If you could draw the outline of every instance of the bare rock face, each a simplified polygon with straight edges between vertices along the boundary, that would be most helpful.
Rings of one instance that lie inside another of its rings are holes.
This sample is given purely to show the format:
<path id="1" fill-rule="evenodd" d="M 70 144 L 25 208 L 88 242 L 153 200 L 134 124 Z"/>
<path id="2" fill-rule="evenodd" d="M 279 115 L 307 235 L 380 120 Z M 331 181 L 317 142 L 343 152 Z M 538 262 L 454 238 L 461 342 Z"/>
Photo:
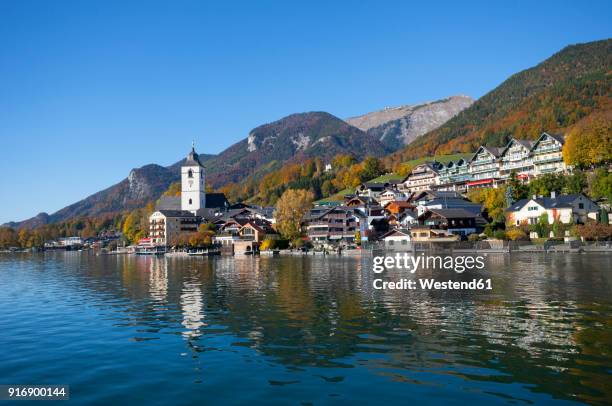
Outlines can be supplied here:
<path id="1" fill-rule="evenodd" d="M 460 112 L 473 104 L 474 100 L 468 96 L 459 95 L 436 101 L 415 105 L 410 105 L 395 107 L 389 107 L 379 111 L 368 113 L 364 115 L 347 119 L 346 122 L 360 129 L 377 138 L 390 149 L 398 149 L 408 144 L 418 137 L 441 126 Z"/>

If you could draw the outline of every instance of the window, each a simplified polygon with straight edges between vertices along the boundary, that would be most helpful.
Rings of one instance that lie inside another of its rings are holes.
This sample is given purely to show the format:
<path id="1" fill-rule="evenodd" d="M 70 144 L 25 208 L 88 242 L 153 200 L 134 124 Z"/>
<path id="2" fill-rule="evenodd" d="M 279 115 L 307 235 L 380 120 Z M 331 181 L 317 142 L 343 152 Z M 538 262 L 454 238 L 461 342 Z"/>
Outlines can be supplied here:
<path id="1" fill-rule="evenodd" d="M 190 168 L 188 171 L 188 178 L 193 178 L 193 172 Z"/>
<path id="2" fill-rule="evenodd" d="M 579 209 L 584 209 L 584 204 L 583 203 L 579 203 L 578 205 Z"/>
<path id="3" fill-rule="evenodd" d="M 192 205 L 192 199 L 189 199 L 189 205 Z"/>

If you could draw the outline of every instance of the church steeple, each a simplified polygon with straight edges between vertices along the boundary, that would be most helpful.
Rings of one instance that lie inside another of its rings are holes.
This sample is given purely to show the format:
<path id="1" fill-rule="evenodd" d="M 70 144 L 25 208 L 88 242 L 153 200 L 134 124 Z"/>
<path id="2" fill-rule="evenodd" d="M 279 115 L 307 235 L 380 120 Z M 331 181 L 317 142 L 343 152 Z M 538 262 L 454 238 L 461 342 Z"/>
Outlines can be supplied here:
<path id="1" fill-rule="evenodd" d="M 192 148 L 181 168 L 181 209 L 197 214 L 206 207 L 205 179 L 204 166 L 201 162 L 198 155 L 195 150 L 195 143 L 192 141 Z"/>
<path id="2" fill-rule="evenodd" d="M 202 167 L 204 166 L 201 162 L 198 155 L 195 150 L 195 143 L 193 140 L 192 145 L 192 149 L 187 156 L 184 166 L 193 166 L 197 165 Z"/>

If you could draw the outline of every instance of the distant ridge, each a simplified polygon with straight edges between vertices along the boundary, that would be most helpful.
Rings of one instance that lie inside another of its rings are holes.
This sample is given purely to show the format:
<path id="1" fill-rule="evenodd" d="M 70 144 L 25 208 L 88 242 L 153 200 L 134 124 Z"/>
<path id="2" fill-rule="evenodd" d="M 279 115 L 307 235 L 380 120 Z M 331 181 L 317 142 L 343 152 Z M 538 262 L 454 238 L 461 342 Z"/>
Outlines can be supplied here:
<path id="1" fill-rule="evenodd" d="M 412 105 L 385 108 L 385 109 L 346 119 L 348 123 L 376 137 L 388 147 L 395 150 L 407 145 L 418 137 L 437 128 L 466 108 L 472 105 L 474 101 L 470 96 L 458 95 L 435 101 Z"/>
<path id="2" fill-rule="evenodd" d="M 580 120 L 595 112 L 610 110 L 612 106 L 612 38 L 598 41 L 568 46 L 539 64 L 515 74 L 442 126 L 417 139 L 406 148 L 392 155 L 389 159 L 395 163 L 427 155 L 474 151 L 480 144 L 503 145 L 509 136 L 534 139 L 544 131 L 551 133 L 563 132 Z"/>

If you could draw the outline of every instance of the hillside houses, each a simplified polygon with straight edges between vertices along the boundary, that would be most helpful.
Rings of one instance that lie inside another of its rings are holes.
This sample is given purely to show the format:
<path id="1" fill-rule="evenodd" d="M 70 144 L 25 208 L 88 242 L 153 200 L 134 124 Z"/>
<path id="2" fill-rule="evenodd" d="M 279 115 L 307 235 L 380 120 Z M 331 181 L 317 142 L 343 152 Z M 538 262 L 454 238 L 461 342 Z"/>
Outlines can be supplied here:
<path id="1" fill-rule="evenodd" d="M 563 163 L 562 152 L 565 137 L 544 132 L 535 142 L 511 138 L 504 147 L 481 146 L 470 158 L 461 158 L 445 163 L 430 161 L 417 164 L 406 177 L 399 181 L 367 182 L 357 186 L 354 196 L 347 196 L 344 202 L 336 210 L 342 211 L 345 223 L 351 217 L 351 226 L 342 230 L 344 241 L 354 241 L 349 233 L 359 231 L 363 240 L 380 240 L 389 242 L 417 238 L 421 241 L 448 241 L 458 239 L 465 239 L 468 235 L 481 233 L 487 224 L 486 215 L 481 204 L 474 203 L 465 198 L 465 193 L 471 189 L 480 187 L 495 188 L 503 184 L 513 176 L 525 183 L 536 177 L 549 173 L 568 173 L 570 169 Z M 532 224 L 543 212 L 549 211 L 551 219 L 559 216 L 566 221 L 570 217 L 575 222 L 597 217 L 597 205 L 578 196 L 568 196 L 554 201 L 549 198 L 536 198 L 515 203 L 507 215 L 518 224 L 525 221 Z M 308 230 L 319 231 L 316 241 L 331 241 L 330 235 L 314 225 Z M 333 227 L 330 222 L 332 210 L 316 221 L 328 223 L 327 231 Z M 327 208 L 314 207 L 309 218 L 316 214 Z"/>
<path id="2" fill-rule="evenodd" d="M 570 170 L 563 161 L 562 152 L 565 137 L 544 132 L 536 141 L 521 140 L 513 138 L 503 147 L 480 146 L 470 159 L 461 159 L 444 164 L 434 161 L 418 165 L 402 180 L 401 189 L 406 192 L 415 192 L 431 189 L 466 192 L 469 188 L 481 187 L 497 187 L 511 177 L 512 173 L 516 173 L 518 179 L 528 181 L 533 178 L 548 173 L 565 173 Z"/>

